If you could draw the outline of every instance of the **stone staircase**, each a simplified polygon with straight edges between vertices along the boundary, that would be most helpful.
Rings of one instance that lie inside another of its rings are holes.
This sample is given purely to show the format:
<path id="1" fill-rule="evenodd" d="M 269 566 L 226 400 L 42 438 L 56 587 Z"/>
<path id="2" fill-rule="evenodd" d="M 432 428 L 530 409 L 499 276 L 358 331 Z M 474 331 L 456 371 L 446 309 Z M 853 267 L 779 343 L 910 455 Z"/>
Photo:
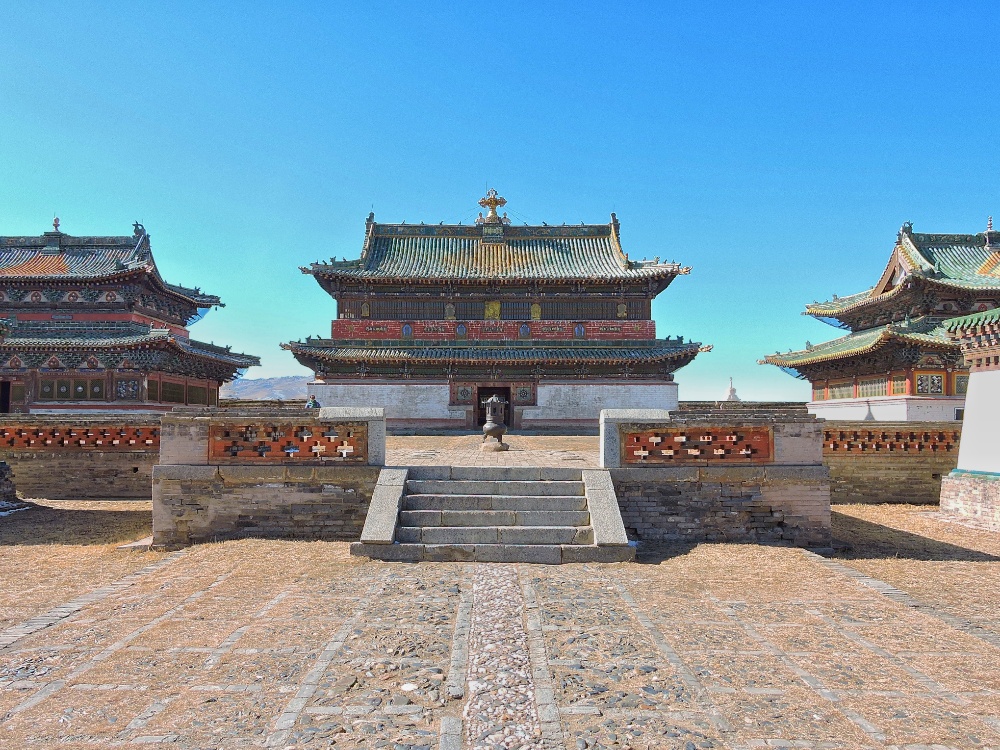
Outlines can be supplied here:
<path id="1" fill-rule="evenodd" d="M 512 467 L 417 467 L 409 469 L 383 469 L 360 542 L 352 544 L 351 553 L 384 560 L 409 561 L 423 560 L 544 563 L 585 562 L 611 562 L 634 559 L 634 549 L 628 545 L 608 472 L 575 469 Z"/>

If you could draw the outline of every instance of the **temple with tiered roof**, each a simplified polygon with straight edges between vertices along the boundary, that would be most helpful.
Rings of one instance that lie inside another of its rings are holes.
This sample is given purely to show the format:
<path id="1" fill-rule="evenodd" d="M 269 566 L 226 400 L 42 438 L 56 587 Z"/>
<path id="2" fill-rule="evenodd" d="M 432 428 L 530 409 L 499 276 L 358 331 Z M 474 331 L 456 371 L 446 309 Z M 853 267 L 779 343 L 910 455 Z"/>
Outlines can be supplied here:
<path id="1" fill-rule="evenodd" d="M 369 215 L 360 259 L 318 262 L 300 270 L 310 275 L 338 302 L 330 338 L 312 338 L 282 345 L 317 375 L 312 388 L 323 406 L 384 405 L 389 423 L 469 427 L 484 421 L 484 399 L 497 394 L 509 402 L 512 426 L 596 422 L 601 408 L 676 408 L 678 391 L 672 374 L 708 347 L 680 338 L 657 339 L 651 315 L 651 301 L 678 276 L 690 273 L 690 268 L 654 260 L 632 261 L 622 249 L 617 217 L 604 225 L 516 226 L 496 211 L 507 202 L 492 189 L 479 203 L 488 212 L 473 225 L 419 224 L 379 224 Z"/>
<path id="2" fill-rule="evenodd" d="M 883 274 L 872 288 L 857 294 L 807 306 L 805 313 L 850 332 L 845 336 L 798 351 L 768 355 L 760 363 L 772 364 L 812 383 L 811 412 L 830 419 L 865 419 L 903 421 L 960 419 L 970 376 L 957 343 L 947 335 L 951 318 L 1000 308 L 1000 232 L 993 232 L 991 219 L 984 234 L 927 234 L 913 232 L 910 222 L 903 225 Z"/>
<path id="3" fill-rule="evenodd" d="M 260 360 L 255 356 L 235 353 L 228 348 L 191 340 L 187 327 L 211 308 L 223 306 L 217 296 L 165 282 L 159 273 L 150 248 L 150 238 L 141 224 L 135 223 L 132 236 L 76 237 L 61 232 L 56 218 L 53 231 L 37 236 L 0 236 L 0 412 L 166 411 L 178 404 L 216 405 L 220 385 Z"/>

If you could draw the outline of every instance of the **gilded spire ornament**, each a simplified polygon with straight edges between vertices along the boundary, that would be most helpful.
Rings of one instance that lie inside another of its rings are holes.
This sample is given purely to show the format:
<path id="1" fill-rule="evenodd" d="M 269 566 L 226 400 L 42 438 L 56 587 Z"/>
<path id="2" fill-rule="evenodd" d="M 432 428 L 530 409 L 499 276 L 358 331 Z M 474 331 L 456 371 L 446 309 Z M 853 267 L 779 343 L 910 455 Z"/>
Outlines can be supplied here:
<path id="1" fill-rule="evenodd" d="M 483 218 L 481 223 L 492 224 L 501 224 L 502 220 L 497 213 L 497 208 L 505 206 L 507 202 L 505 198 L 499 196 L 496 189 L 490 188 L 487 192 L 486 196 L 479 200 L 479 205 L 488 209 L 487 216 Z"/>

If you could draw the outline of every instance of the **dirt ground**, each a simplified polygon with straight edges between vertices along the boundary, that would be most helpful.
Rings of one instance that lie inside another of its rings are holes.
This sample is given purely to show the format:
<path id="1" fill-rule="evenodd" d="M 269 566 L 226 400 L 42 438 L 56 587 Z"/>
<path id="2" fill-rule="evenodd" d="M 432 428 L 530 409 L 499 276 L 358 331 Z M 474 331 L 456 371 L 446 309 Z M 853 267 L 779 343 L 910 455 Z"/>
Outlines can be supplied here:
<path id="1" fill-rule="evenodd" d="M 461 621 L 474 564 L 390 564 L 349 557 L 345 543 L 245 540 L 193 547 L 172 555 L 115 552 L 116 544 L 149 534 L 148 503 L 48 503 L 0 520 L 0 630 L 16 639 L 0 649 L 0 748 L 165 745 L 178 748 L 311 747 L 408 749 L 445 747 L 447 722 L 460 722 L 467 698 L 449 699 L 442 684 L 465 681 Z M 619 565 L 512 566 L 538 609 L 541 669 L 547 678 L 564 748 L 702 749 L 711 748 L 1000 748 L 1000 535 L 945 522 L 926 506 L 835 506 L 834 535 L 846 548 L 830 559 L 792 548 L 713 544 L 642 548 L 639 562 Z M 70 611 L 58 605 L 103 587 L 109 592 Z M 55 608 L 52 620 L 21 636 L 17 626 Z"/>

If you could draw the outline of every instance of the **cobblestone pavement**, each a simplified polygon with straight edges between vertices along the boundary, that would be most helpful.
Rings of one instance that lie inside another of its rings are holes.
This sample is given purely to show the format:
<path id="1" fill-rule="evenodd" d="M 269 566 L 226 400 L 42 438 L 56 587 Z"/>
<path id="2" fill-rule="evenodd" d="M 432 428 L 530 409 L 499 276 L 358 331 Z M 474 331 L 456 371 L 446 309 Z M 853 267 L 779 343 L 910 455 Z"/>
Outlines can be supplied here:
<path id="1" fill-rule="evenodd" d="M 544 466 L 594 468 L 598 467 L 599 440 L 598 436 L 522 435 L 516 434 L 505 435 L 504 442 L 511 446 L 507 452 L 481 452 L 482 436 L 474 434 L 427 436 L 413 436 L 391 435 L 386 438 L 386 465 L 405 466 L 435 465 L 470 466 Z"/>
<path id="2" fill-rule="evenodd" d="M 539 747 L 547 750 L 767 748 L 907 748 L 911 750 L 1000 748 L 1000 650 L 987 617 L 978 619 L 971 595 L 952 603 L 950 593 L 877 579 L 869 567 L 882 559 L 855 543 L 851 558 L 828 560 L 794 548 L 719 545 L 646 549 L 638 564 L 548 566 L 453 563 L 392 564 L 349 558 L 345 544 L 249 540 L 191 547 L 169 562 L 140 569 L 129 582 L 77 607 L 56 608 L 43 626 L 19 635 L 0 649 L 0 747 L 332 748 L 388 750 Z M 993 541 L 987 533 L 934 522 L 913 511 L 894 511 L 894 527 L 919 539 L 947 538 L 952 557 L 972 556 L 983 603 L 1000 599 L 1000 559 L 987 552 Z M 918 567 L 948 565 L 940 548 L 936 558 L 909 560 Z M 911 531 L 927 523 L 923 537 Z"/>

